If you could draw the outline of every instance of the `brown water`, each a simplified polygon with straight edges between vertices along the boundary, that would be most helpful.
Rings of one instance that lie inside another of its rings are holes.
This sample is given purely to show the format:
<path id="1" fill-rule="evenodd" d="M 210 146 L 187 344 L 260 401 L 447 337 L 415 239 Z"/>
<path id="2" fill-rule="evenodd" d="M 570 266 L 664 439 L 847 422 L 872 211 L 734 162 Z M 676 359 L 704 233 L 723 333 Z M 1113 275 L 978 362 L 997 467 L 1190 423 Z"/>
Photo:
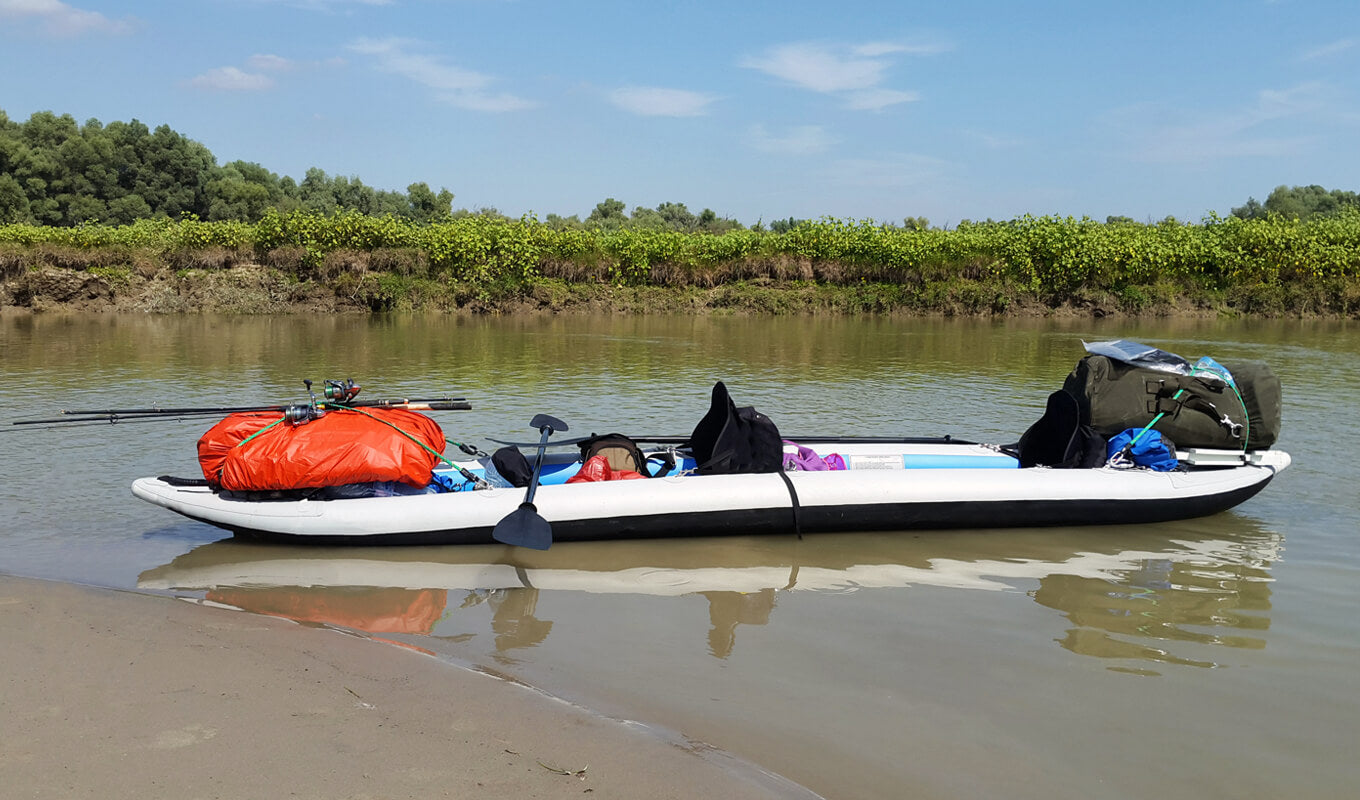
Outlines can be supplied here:
<path id="1" fill-rule="evenodd" d="M 1255 499 L 1225 515 L 1152 526 L 564 544 L 540 554 L 495 547 L 338 550 L 247 545 L 134 500 L 126 486 L 142 474 L 194 474 L 194 441 L 208 423 L 174 422 L 0 432 L 0 572 L 195 595 L 312 622 L 353 626 L 520 679 L 608 714 L 649 722 L 734 752 L 830 797 L 1209 798 L 1352 796 L 1360 782 L 1360 641 L 1356 466 L 1360 331 L 1345 323 L 1183 321 L 1109 322 L 688 318 L 567 318 L 464 320 L 419 318 L 0 317 L 0 420 L 49 415 L 59 408 L 283 402 L 300 399 L 302 378 L 356 378 L 370 397 L 466 395 L 476 410 L 439 417 L 454 439 L 526 438 L 531 415 L 551 412 L 580 432 L 687 433 L 707 407 L 709 386 L 721 377 L 739 401 L 767 412 L 786 434 L 957 435 L 995 443 L 1016 439 L 1082 352 L 1081 339 L 1133 338 L 1190 356 L 1268 359 L 1286 386 L 1283 447 L 1296 464 Z"/>

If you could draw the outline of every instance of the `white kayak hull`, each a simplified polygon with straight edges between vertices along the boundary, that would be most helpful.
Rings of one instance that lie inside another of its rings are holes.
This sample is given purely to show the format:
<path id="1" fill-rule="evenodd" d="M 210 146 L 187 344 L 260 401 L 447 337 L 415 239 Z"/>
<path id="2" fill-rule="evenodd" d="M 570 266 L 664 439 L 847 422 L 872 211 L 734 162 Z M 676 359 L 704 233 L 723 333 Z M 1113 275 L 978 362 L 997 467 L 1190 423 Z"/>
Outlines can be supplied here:
<path id="1" fill-rule="evenodd" d="M 705 476 L 690 475 L 638 480 L 539 486 L 533 500 L 537 512 L 551 524 L 553 541 L 630 539 L 655 537 L 1152 523 L 1217 513 L 1240 504 L 1259 492 L 1291 459 L 1282 450 L 1203 455 L 1199 465 L 1184 471 L 967 467 L 874 469 Z M 245 537 L 324 544 L 476 544 L 492 542 L 492 529 L 525 500 L 525 489 L 499 488 L 437 494 L 333 500 L 244 500 L 200 486 L 181 486 L 155 477 L 135 480 L 131 491 L 143 500 Z M 1008 458 L 980 445 L 942 444 L 938 445 L 836 445 L 851 464 L 889 463 L 909 449 L 928 465 L 932 451 L 953 462 L 1013 467 Z"/>

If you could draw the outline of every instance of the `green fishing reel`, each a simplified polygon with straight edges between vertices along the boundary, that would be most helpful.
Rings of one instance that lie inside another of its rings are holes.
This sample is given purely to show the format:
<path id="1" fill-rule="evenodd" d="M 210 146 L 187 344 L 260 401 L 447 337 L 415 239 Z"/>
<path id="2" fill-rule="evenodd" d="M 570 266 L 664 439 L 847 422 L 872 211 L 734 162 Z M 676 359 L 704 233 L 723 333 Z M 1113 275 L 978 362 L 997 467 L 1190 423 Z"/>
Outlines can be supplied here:
<path id="1" fill-rule="evenodd" d="M 361 390 L 361 386 L 354 383 L 352 379 L 340 380 L 325 380 L 320 401 L 312 388 L 314 382 L 310 379 L 304 379 L 303 383 L 308 392 L 310 402 L 306 405 L 292 405 L 283 410 L 285 420 L 291 425 L 301 425 L 325 415 L 327 406 L 341 406 L 352 401 Z"/>

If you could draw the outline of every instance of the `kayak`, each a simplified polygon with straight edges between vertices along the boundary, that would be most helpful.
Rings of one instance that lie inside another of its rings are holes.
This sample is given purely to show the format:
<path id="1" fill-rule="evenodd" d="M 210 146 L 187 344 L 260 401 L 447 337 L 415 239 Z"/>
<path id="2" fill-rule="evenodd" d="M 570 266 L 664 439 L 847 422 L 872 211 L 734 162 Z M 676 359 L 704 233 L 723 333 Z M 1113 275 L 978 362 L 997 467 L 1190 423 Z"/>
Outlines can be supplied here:
<path id="1" fill-rule="evenodd" d="M 662 454 L 681 457 L 674 471 L 656 478 L 566 483 L 582 466 L 578 453 L 547 453 L 532 498 L 533 510 L 550 526 L 552 542 L 673 537 L 1153 523 L 1215 514 L 1246 502 L 1291 464 L 1287 452 L 1269 449 L 1250 451 L 1190 449 L 1177 453 L 1179 467 L 1172 471 L 1106 466 L 1073 469 L 1027 466 L 1001 447 L 948 440 L 903 443 L 836 440 L 810 445 L 822 458 L 838 455 L 845 469 L 698 475 L 684 453 L 648 451 L 658 466 Z M 487 544 L 497 524 L 524 509 L 526 489 L 473 482 L 459 472 L 442 472 L 452 491 L 328 499 L 288 494 L 272 499 L 210 488 L 205 482 L 149 477 L 136 480 L 131 489 L 138 498 L 244 538 L 298 543 L 370 545 Z M 488 476 L 489 460 L 465 462 L 462 468 L 479 479 Z"/>

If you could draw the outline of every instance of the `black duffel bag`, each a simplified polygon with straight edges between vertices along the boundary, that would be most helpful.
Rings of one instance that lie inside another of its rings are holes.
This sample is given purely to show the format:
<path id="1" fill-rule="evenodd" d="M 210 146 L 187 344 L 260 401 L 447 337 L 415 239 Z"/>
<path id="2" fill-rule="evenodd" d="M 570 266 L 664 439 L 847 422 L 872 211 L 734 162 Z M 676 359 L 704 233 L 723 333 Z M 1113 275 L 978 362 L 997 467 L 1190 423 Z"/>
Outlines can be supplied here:
<path id="1" fill-rule="evenodd" d="M 1222 362 L 1237 383 L 1237 392 L 1213 373 L 1189 376 L 1136 366 L 1099 355 L 1089 355 L 1081 359 L 1065 381 L 1063 388 L 1073 394 L 1081 405 L 1082 416 L 1096 432 L 1108 438 L 1130 428 L 1143 428 L 1160 413 L 1164 414 L 1154 427 L 1179 448 L 1264 449 L 1277 442 L 1281 425 L 1281 384 L 1269 366 L 1259 361 Z"/>

